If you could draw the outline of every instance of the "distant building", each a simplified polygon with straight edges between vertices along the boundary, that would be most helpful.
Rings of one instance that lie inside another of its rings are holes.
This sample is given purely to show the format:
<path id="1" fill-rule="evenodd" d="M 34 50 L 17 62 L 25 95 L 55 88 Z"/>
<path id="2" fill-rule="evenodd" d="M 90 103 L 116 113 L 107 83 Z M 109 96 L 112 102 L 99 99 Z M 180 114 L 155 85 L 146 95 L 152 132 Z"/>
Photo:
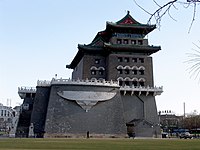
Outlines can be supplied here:
<path id="1" fill-rule="evenodd" d="M 31 100 L 30 103 L 33 103 L 33 107 L 29 107 L 30 112 L 25 115 L 30 117 L 29 121 L 24 126 L 24 134 L 30 134 L 29 125 L 35 137 L 84 137 L 88 136 L 99 137 L 123 137 L 127 136 L 152 137 L 156 137 L 160 136 L 160 128 L 155 99 L 155 95 L 160 95 L 163 91 L 162 87 L 154 87 L 153 74 L 152 54 L 157 52 L 162 48 L 159 46 L 153 46 L 148 44 L 147 34 L 154 30 L 156 25 L 142 24 L 136 21 L 128 12 L 127 15 L 116 23 L 107 22 L 105 30 L 98 33 L 90 44 L 78 45 L 78 52 L 70 64 L 66 66 L 69 69 L 73 69 L 72 79 L 56 79 L 54 78 L 50 81 L 38 81 L 36 91 L 19 89 L 19 95 L 24 101 Z"/>
<path id="2" fill-rule="evenodd" d="M 161 127 L 164 132 L 173 132 L 178 130 L 176 129 L 183 128 L 183 124 L 182 123 L 184 116 L 178 116 L 170 110 L 166 110 L 164 111 L 159 111 L 159 118 Z"/>
<path id="3" fill-rule="evenodd" d="M 10 136 L 14 136 L 12 135 L 11 135 L 11 131 L 13 135 L 15 131 L 14 131 L 16 128 L 19 112 L 17 110 L 10 108 L 12 107 L 5 106 L 2 104 L 0 104 L 0 134 Z"/>

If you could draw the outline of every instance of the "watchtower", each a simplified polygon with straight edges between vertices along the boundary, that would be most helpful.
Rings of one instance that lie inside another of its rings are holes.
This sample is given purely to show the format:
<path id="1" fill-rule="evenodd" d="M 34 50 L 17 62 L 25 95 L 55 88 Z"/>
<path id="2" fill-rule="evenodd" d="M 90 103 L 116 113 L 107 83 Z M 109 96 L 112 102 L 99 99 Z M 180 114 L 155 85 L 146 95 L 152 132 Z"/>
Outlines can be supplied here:
<path id="1" fill-rule="evenodd" d="M 115 23 L 109 22 L 106 23 L 106 29 L 97 33 L 97 34 L 90 44 L 78 45 L 78 52 L 70 64 L 65 67 L 73 70 L 72 75 L 72 79 L 53 79 L 50 81 L 38 81 L 34 100 L 34 104 L 30 122 L 34 128 L 34 134 L 37 137 L 83 137 L 88 133 L 94 137 L 121 137 L 130 136 L 151 137 L 160 135 L 160 129 L 155 98 L 155 96 L 162 93 L 162 87 L 155 87 L 153 79 L 153 67 L 151 54 L 157 52 L 162 48 L 159 46 L 150 46 L 146 37 L 149 33 L 155 29 L 156 25 L 142 24 L 133 19 L 129 12 L 124 17 Z M 19 94 L 26 98 L 21 91 Z"/>
<path id="2" fill-rule="evenodd" d="M 161 46 L 153 46 L 148 43 L 147 35 L 156 28 L 156 25 L 142 24 L 137 21 L 131 16 L 129 10 L 124 18 L 114 23 L 112 22 L 106 22 L 106 29 L 97 33 L 97 34 L 91 43 L 87 45 L 78 45 L 78 51 L 71 64 L 66 66 L 68 68 L 73 70 L 72 79 L 107 80 L 119 81 L 121 97 L 124 108 L 124 117 L 128 129 L 133 128 L 130 130 L 136 132 L 136 135 L 143 136 L 151 136 L 152 131 L 156 137 L 159 132 L 159 123 L 157 115 L 157 111 L 155 99 L 155 95 L 159 95 L 163 92 L 162 87 L 155 87 L 153 79 L 153 66 L 152 59 L 151 55 L 161 50 Z"/>
<path id="3" fill-rule="evenodd" d="M 67 64 L 67 68 L 73 69 L 72 79 L 95 79 L 100 80 L 104 79 L 110 81 L 110 80 L 119 81 L 121 86 L 147 86 L 154 87 L 153 80 L 152 57 L 149 56 L 162 48 L 159 46 L 150 46 L 148 43 L 148 39 L 145 38 L 147 34 L 155 29 L 156 27 L 155 25 L 141 24 L 131 17 L 129 11 L 126 16 L 117 22 L 116 23 L 108 22 L 106 24 L 106 29 L 103 31 L 98 32 L 98 33 L 91 43 L 87 45 L 78 45 L 78 52 L 69 66 Z"/>

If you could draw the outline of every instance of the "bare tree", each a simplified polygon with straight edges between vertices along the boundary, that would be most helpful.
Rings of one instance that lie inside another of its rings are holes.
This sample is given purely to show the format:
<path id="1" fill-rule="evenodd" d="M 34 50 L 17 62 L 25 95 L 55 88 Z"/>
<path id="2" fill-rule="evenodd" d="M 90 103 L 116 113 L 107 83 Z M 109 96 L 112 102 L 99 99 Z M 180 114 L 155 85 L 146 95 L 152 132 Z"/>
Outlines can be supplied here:
<path id="1" fill-rule="evenodd" d="M 189 33 L 195 20 L 197 11 L 197 7 L 200 3 L 199 4 L 200 0 L 169 0 L 168 2 L 161 0 L 152 0 L 152 3 L 157 7 L 152 11 L 154 12 L 151 12 L 137 2 L 138 0 L 133 0 L 138 7 L 140 8 L 150 16 L 148 20 L 149 25 L 152 22 L 150 21 L 155 21 L 155 22 L 159 29 L 161 25 L 161 22 L 164 16 L 167 15 L 173 20 L 176 21 L 172 15 L 170 13 L 173 9 L 178 10 L 178 7 L 176 6 L 180 5 L 187 9 L 187 8 L 191 7 L 193 11 L 191 12 L 192 14 L 191 22 L 189 28 L 188 33 Z M 188 69 L 187 69 L 191 75 L 191 77 L 194 77 L 195 79 L 199 78 L 199 79 L 199 83 L 200 83 L 200 79 L 199 77 L 200 75 L 200 40 L 198 44 L 192 43 L 194 44 L 196 49 L 193 49 L 193 52 L 187 54 L 189 58 L 189 60 L 185 62 L 188 63 L 190 65 Z"/>
<path id="2" fill-rule="evenodd" d="M 196 80 L 199 76 L 200 72 L 200 46 L 196 45 L 198 44 L 193 43 L 196 48 L 193 48 L 193 52 L 191 53 L 187 53 L 189 60 L 188 60 L 185 62 L 191 66 L 187 69 L 191 75 L 190 77 L 194 77 Z M 199 77 L 199 81 L 200 83 L 200 79 Z M 200 41 L 199 42 L 200 44 Z"/>
<path id="3" fill-rule="evenodd" d="M 194 113 L 193 114 L 189 114 L 186 118 L 183 119 L 183 128 L 186 128 L 192 130 L 190 129 L 195 129 L 200 127 L 200 115 L 198 115 Z"/>
<path id="4" fill-rule="evenodd" d="M 150 15 L 148 22 L 149 24 L 152 20 L 156 20 L 155 21 L 158 27 L 160 27 L 162 18 L 167 14 L 173 20 L 177 20 L 173 18 L 173 17 L 170 13 L 171 9 L 175 9 L 178 10 L 177 5 L 182 5 L 184 8 L 193 7 L 193 15 L 189 29 L 189 33 L 190 31 L 192 26 L 194 21 L 195 21 L 197 6 L 198 2 L 200 2 L 200 0 L 170 0 L 170 1 L 165 3 L 161 2 L 158 2 L 158 0 L 152 0 L 155 5 L 156 5 L 157 9 L 152 12 L 150 12 L 142 6 L 135 0 L 134 0 L 135 4 L 144 11 L 148 14 Z"/>

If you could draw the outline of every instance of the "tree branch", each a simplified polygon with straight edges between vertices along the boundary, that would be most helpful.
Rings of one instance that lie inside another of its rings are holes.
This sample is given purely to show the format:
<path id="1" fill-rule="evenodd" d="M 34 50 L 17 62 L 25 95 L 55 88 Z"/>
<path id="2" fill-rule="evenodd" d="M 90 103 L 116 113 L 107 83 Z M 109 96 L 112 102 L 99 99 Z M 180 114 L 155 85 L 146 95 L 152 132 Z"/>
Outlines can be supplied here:
<path id="1" fill-rule="evenodd" d="M 171 0 L 163 5 L 157 4 L 159 3 L 155 0 L 153 0 L 153 1 L 158 8 L 159 9 L 157 9 L 152 13 L 151 13 L 145 9 L 140 5 L 135 1 L 137 0 L 133 0 L 137 6 L 143 10 L 145 12 L 150 15 L 149 19 L 148 20 L 149 25 L 151 21 L 154 18 L 156 22 L 156 23 L 160 28 L 161 24 L 161 21 L 164 15 L 168 12 L 169 17 L 173 20 L 176 21 L 176 19 L 175 19 L 171 16 L 170 11 L 173 5 L 173 8 L 177 9 L 175 5 L 176 4 L 180 4 L 184 6 L 184 8 L 187 8 L 193 4 L 194 5 L 192 21 L 191 22 L 188 33 L 190 32 L 193 24 L 195 20 L 197 8 L 197 2 L 200 2 L 200 0 L 188 0 L 184 2 L 182 2 L 178 0 Z"/>
<path id="2" fill-rule="evenodd" d="M 152 19 L 152 17 L 157 15 L 159 17 L 156 17 L 156 22 L 160 27 L 161 18 L 165 15 L 167 11 L 169 11 L 171 7 L 174 3 L 178 1 L 179 0 L 175 0 L 171 1 L 167 3 L 162 6 L 161 6 L 152 14 L 151 15 L 148 21 L 148 24 Z M 166 8 L 166 7 L 168 8 L 164 11 L 165 12 L 160 15 L 161 11 L 165 8 Z"/>
<path id="3" fill-rule="evenodd" d="M 188 33 L 190 33 L 192 26 L 195 20 L 196 12 L 196 3 L 192 3 L 194 4 L 193 16 L 189 29 Z"/>

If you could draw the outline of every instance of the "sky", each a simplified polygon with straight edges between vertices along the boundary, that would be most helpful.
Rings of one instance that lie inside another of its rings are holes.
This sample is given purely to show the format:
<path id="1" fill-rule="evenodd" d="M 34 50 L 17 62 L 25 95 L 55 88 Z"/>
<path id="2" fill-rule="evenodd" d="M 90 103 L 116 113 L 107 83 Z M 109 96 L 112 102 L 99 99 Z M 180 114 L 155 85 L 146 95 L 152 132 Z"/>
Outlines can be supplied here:
<path id="1" fill-rule="evenodd" d="M 89 44 L 99 31 L 105 30 L 106 25 L 106 21 L 116 22 L 125 16 L 128 10 L 134 19 L 143 24 L 147 23 L 150 16 L 136 5 L 133 0 L 125 0 L 121 1 L 111 0 L 86 0 L 82 1 L 68 0 L 0 0 L 0 102 L 7 106 L 7 100 L 11 100 L 11 106 L 13 107 L 23 102 L 18 95 L 18 87 L 24 86 L 31 87 L 35 87 L 38 80 L 51 80 L 57 74 L 58 78 L 71 78 L 71 74 L 72 70 L 66 69 L 65 66 L 71 62 L 78 50 L 77 48 L 78 44 Z M 195 53 L 194 49 L 199 50 L 194 44 L 200 44 L 200 32 L 199 28 L 200 20 L 199 5 L 198 5 L 194 23 L 189 34 L 188 32 L 193 15 L 193 7 L 185 8 L 182 5 L 178 4 L 170 10 L 170 14 L 174 19 L 171 18 L 167 13 L 163 18 L 161 22 L 161 26 L 149 34 L 148 38 L 150 45 L 161 46 L 162 50 L 152 55 L 153 59 L 154 75 L 154 84 L 157 86 L 163 86 L 164 91 L 160 96 L 156 96 L 157 109 L 162 111 L 165 110 L 170 110 L 179 115 L 183 115 L 183 103 L 185 102 L 186 113 L 190 113 L 195 110 L 200 114 L 200 83 L 198 78 L 192 77 L 188 69 L 193 65 L 186 62 L 191 59 L 187 53 Z M 153 0 L 144 1 L 136 0 L 141 6 L 150 12 L 152 12 L 157 8 Z M 168 1 L 158 0 L 158 3 L 161 4 Z M 153 19 L 151 24 L 155 23 Z"/>

